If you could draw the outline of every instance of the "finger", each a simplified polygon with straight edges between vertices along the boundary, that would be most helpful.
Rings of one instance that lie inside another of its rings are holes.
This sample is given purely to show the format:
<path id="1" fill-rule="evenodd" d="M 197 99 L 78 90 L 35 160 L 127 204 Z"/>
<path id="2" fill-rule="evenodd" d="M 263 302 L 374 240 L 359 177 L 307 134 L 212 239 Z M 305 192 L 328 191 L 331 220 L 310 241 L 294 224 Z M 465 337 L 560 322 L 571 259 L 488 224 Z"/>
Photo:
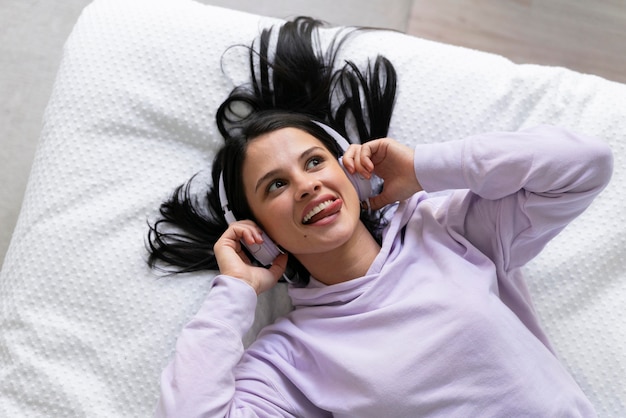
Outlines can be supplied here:
<path id="1" fill-rule="evenodd" d="M 371 175 L 371 170 L 367 169 L 368 164 L 369 156 L 368 158 L 369 151 L 366 150 L 366 146 L 362 146 L 355 150 L 354 160 L 355 172 L 364 177 L 368 179 Z"/>
<path id="2" fill-rule="evenodd" d="M 358 146 L 352 143 L 344 153 L 342 157 L 342 162 L 345 169 L 352 175 L 355 171 L 355 156 L 358 151 Z"/>
<path id="3" fill-rule="evenodd" d="M 263 243 L 262 232 L 258 226 L 254 222 L 247 220 L 242 220 L 244 221 L 239 221 L 230 225 L 228 230 L 231 230 L 234 235 L 234 238 L 231 234 L 230 238 L 234 240 L 242 240 L 248 244 L 252 244 L 256 243 L 258 244 Z"/>
<path id="4" fill-rule="evenodd" d="M 258 295 L 272 288 L 282 276 L 285 271 L 287 262 L 287 255 L 281 254 L 276 258 L 268 269 L 257 267 L 253 268 L 254 272 L 252 279 L 248 281 L 256 291 Z"/>
<path id="5" fill-rule="evenodd" d="M 384 160 L 386 155 L 386 151 L 387 147 L 385 146 L 386 138 L 381 138 L 379 139 L 370 141 L 367 144 L 369 154 L 368 155 L 373 167 L 375 166 Z"/>
<path id="6" fill-rule="evenodd" d="M 277 256 L 268 270 L 271 272 L 277 282 L 284 273 L 286 269 L 288 258 L 287 254 L 281 254 Z"/>
<path id="7" fill-rule="evenodd" d="M 241 238 L 245 243 L 249 245 L 254 244 L 260 244 L 262 241 L 261 235 L 254 229 L 248 228 L 242 228 L 241 233 L 242 234 Z"/>
<path id="8" fill-rule="evenodd" d="M 246 255 L 242 248 L 242 242 L 248 245 L 256 243 L 261 244 L 263 240 L 257 226 L 252 222 L 240 221 L 230 225 L 214 246 L 214 251 L 219 264 L 220 259 L 225 262 L 232 263 L 236 263 L 238 259 L 249 265 L 250 261 Z"/>
<path id="9" fill-rule="evenodd" d="M 374 165 L 372 161 L 372 151 L 370 146 L 365 146 L 361 147 L 359 154 L 359 160 L 360 174 L 364 175 L 366 178 L 370 178 L 371 174 L 374 170 Z"/>

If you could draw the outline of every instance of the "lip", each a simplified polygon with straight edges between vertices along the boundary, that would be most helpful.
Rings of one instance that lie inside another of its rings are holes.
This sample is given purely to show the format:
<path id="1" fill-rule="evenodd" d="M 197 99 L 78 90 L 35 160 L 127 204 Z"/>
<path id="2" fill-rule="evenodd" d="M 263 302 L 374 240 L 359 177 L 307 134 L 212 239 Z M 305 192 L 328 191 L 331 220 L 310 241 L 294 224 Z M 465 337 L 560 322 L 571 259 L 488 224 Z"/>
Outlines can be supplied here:
<path id="1" fill-rule="evenodd" d="M 327 201 L 335 201 L 339 198 L 331 194 L 327 194 L 320 196 L 310 202 L 306 206 L 302 212 L 300 217 L 300 221 L 302 224 L 302 219 L 312 210 L 317 206 Z"/>

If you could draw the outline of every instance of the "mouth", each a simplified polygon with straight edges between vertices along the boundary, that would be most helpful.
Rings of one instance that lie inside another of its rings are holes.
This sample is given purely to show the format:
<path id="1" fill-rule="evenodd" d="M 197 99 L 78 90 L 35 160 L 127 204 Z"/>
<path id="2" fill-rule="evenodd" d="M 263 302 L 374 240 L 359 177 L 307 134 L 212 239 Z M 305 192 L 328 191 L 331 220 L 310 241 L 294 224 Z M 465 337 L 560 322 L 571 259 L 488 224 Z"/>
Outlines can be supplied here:
<path id="1" fill-rule="evenodd" d="M 317 222 L 323 219 L 336 213 L 341 209 L 342 203 L 341 199 L 328 199 L 316 205 L 308 211 L 302 219 L 302 224 L 309 225 Z"/>

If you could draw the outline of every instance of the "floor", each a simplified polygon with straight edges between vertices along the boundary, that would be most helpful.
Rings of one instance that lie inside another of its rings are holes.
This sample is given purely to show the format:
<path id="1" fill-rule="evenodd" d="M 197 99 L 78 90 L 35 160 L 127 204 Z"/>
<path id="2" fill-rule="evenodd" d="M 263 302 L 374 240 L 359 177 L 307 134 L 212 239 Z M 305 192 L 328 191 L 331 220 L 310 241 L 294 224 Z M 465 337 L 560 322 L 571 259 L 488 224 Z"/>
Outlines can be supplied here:
<path id="1" fill-rule="evenodd" d="M 606 0 L 544 0 L 540 1 L 526 0 L 446 0 L 434 2 L 427 0 L 413 0 L 413 5 L 407 28 L 408 33 L 430 39 L 491 52 L 506 56 L 515 62 L 562 66 L 586 73 L 595 74 L 614 81 L 626 82 L 626 3 L 622 1 Z"/>
<path id="2" fill-rule="evenodd" d="M 626 2 L 611 0 L 453 0 L 319 0 L 315 3 L 305 0 L 201 0 L 203 2 L 282 17 L 304 14 L 311 14 L 336 24 L 357 24 L 389 27 L 426 38 L 501 54 L 516 62 L 564 66 L 582 72 L 595 74 L 615 81 L 626 82 Z M 91 0 L 0 0 L 0 96 L 3 100 L 0 105 L 0 264 L 3 260 L 18 215 L 41 127 L 42 117 L 62 54 L 62 46 L 81 11 Z"/>

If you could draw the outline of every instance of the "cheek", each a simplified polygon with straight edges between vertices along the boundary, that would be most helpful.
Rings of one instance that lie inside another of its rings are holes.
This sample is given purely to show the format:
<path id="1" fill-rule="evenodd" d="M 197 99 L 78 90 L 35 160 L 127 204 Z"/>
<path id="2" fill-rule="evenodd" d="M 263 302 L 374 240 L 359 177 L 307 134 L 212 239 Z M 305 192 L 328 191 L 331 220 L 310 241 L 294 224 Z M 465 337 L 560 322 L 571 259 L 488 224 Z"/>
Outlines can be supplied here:
<path id="1" fill-rule="evenodd" d="M 355 213 L 360 217 L 360 201 L 356 190 L 354 186 L 348 177 L 342 172 L 345 179 L 342 184 L 343 193 L 344 200 L 346 200 L 351 212 Z"/>
<path id="2" fill-rule="evenodd" d="M 280 205 L 279 202 L 272 202 L 272 204 L 264 207 L 262 213 L 259 213 L 257 217 L 261 227 L 271 238 L 275 243 L 289 252 L 296 252 L 303 238 L 308 238 L 298 228 L 293 222 L 293 215 L 291 210 L 284 205 Z"/>
<path id="3" fill-rule="evenodd" d="M 287 221 L 291 219 L 291 214 L 286 199 L 278 198 L 266 203 L 253 202 L 254 208 L 252 211 L 260 227 L 270 235 L 275 237 L 285 229 L 284 226 Z"/>

